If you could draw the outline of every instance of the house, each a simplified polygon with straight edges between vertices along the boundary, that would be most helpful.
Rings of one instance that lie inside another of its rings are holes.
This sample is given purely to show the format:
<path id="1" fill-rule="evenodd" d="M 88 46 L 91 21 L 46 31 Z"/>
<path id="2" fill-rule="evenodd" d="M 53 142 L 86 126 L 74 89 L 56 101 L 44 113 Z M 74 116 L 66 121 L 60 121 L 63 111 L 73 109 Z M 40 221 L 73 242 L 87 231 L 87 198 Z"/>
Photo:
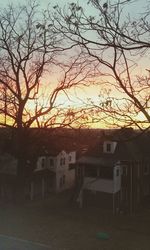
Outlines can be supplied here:
<path id="1" fill-rule="evenodd" d="M 15 196 L 17 185 L 16 187 L 17 179 L 17 169 L 18 161 L 16 157 L 9 153 L 4 153 L 0 154 L 0 200 L 6 202 L 11 202 L 15 201 Z M 24 175 L 25 180 L 24 193 L 26 197 L 31 197 L 31 181 L 33 178 L 33 174 L 31 169 L 31 165 L 29 161 L 27 161 L 26 166 L 25 177 Z"/>
<path id="2" fill-rule="evenodd" d="M 25 187 L 25 198 L 32 200 L 39 197 L 44 197 L 50 192 L 60 192 L 67 189 L 72 188 L 75 184 L 75 167 L 74 165 L 76 161 L 76 151 L 54 150 L 49 152 L 44 150 L 42 154 L 37 157 L 37 162 L 34 158 L 34 163 L 30 161 L 31 160 L 26 161 Z M 17 178 L 17 166 L 18 162 L 16 158 L 12 155 L 8 153 L 4 153 L 0 155 L 0 199 L 7 201 L 13 201 L 14 197 L 15 189 L 15 185 Z"/>
<path id="3" fill-rule="evenodd" d="M 41 176 L 41 181 L 39 177 L 39 183 L 35 185 L 35 178 L 37 177 L 34 177 L 34 181 L 32 184 L 32 188 L 33 190 L 33 185 L 38 186 L 44 185 L 43 186 L 43 193 L 56 192 L 60 192 L 73 187 L 75 184 L 75 169 L 74 165 L 76 161 L 76 153 L 75 151 L 67 152 L 65 150 L 57 151 L 52 151 L 48 152 L 47 150 L 39 156 L 37 160 L 37 164 L 35 169 L 34 172 L 34 176 Z M 39 184 L 42 183 L 44 184 Z"/>
<path id="4" fill-rule="evenodd" d="M 0 199 L 3 200 L 8 201 L 12 201 L 13 199 L 14 192 L 14 187 L 16 179 L 17 171 L 17 159 L 11 155 L 7 153 L 3 153 L 5 154 L 0 155 Z"/>
<path id="5" fill-rule="evenodd" d="M 150 194 L 150 159 L 148 151 L 146 155 L 144 149 L 145 148 L 150 148 L 148 145 L 144 147 L 144 145 L 150 141 L 147 138 L 148 135 L 143 137 L 139 137 L 135 139 L 127 140 L 121 139 L 116 136 L 103 136 L 96 142 L 94 147 L 90 148 L 86 153 L 79 158 L 77 162 L 76 173 L 76 183 L 78 187 L 78 200 L 81 206 L 84 204 L 93 204 L 100 205 L 100 207 L 111 208 L 114 214 L 120 211 L 132 213 L 136 210 L 137 206 L 143 202 Z M 142 145 L 142 141 L 143 142 L 143 148 Z"/>

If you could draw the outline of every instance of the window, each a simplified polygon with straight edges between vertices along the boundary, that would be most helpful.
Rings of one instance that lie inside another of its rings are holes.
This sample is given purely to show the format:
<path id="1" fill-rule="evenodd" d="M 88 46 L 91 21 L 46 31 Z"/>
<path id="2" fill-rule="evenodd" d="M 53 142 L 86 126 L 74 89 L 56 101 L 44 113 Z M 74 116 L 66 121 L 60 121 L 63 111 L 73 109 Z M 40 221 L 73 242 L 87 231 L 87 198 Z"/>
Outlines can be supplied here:
<path id="1" fill-rule="evenodd" d="M 123 176 L 127 176 L 127 166 L 123 166 Z"/>
<path id="2" fill-rule="evenodd" d="M 70 163 L 68 169 L 70 170 L 75 169 L 75 164 Z"/>
<path id="3" fill-rule="evenodd" d="M 44 168 L 45 166 L 45 160 L 46 159 L 42 158 L 41 163 L 41 167 Z"/>
<path id="4" fill-rule="evenodd" d="M 59 185 L 61 189 L 65 184 L 65 180 L 66 178 L 64 174 L 61 178 L 60 176 L 60 184 Z"/>
<path id="5" fill-rule="evenodd" d="M 119 176 L 119 169 L 117 169 L 116 172 L 116 176 Z"/>
<path id="6" fill-rule="evenodd" d="M 111 145 L 112 144 L 108 143 L 106 145 L 106 150 L 107 152 L 111 152 Z"/>
<path id="7" fill-rule="evenodd" d="M 60 166 L 65 165 L 65 158 L 61 158 L 60 161 Z"/>
<path id="8" fill-rule="evenodd" d="M 60 161 L 60 166 L 64 165 L 63 164 L 63 158 L 61 158 Z"/>
<path id="9" fill-rule="evenodd" d="M 69 157 L 69 163 L 72 159 L 71 155 L 70 154 Z"/>

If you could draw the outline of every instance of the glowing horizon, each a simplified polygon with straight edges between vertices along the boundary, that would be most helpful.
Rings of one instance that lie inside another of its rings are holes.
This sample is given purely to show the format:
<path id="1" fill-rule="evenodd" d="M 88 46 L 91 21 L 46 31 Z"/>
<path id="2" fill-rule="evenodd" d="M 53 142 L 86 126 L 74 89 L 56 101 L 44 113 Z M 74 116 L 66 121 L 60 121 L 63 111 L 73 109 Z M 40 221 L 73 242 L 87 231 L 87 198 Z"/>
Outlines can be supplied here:
<path id="1" fill-rule="evenodd" d="M 54 110 L 57 107 L 61 109 L 72 109 L 76 110 L 85 107 L 85 109 L 91 105 L 93 101 L 93 106 L 102 106 L 109 97 L 112 101 L 113 97 L 119 100 L 112 104 L 117 106 L 124 112 L 123 115 L 129 115 L 132 110 L 134 119 L 139 122 L 144 123 L 144 117 L 140 111 L 138 114 L 136 108 L 131 105 L 131 109 L 129 110 L 130 107 L 127 107 L 127 113 L 125 109 L 127 104 L 124 101 L 127 95 L 123 93 L 122 89 L 119 89 L 119 85 L 116 86 L 116 83 L 112 76 L 110 76 L 110 69 L 106 70 L 105 64 L 102 65 L 104 66 L 100 65 L 100 71 L 107 75 L 105 77 L 100 75 L 92 79 L 91 80 L 98 83 L 94 85 L 90 84 L 90 78 L 84 84 L 85 78 L 81 85 L 66 89 L 60 91 L 57 97 Z M 74 54 L 74 50 L 73 53 L 69 52 L 62 55 L 62 61 L 65 62 L 65 70 L 60 67 L 49 72 L 49 75 L 45 75 L 41 80 L 41 85 L 39 91 L 36 96 L 36 100 L 28 100 L 26 106 L 26 113 L 29 118 L 34 112 L 37 107 L 39 111 L 41 107 L 46 108 L 50 105 L 49 100 L 51 94 L 56 87 L 60 84 L 63 79 L 64 75 L 63 74 L 68 67 L 68 65 L 66 66 L 67 59 Z M 136 74 L 142 75 L 146 76 L 146 69 L 150 70 L 149 69 L 149 58 L 145 56 L 146 57 L 138 57 L 134 57 L 134 68 L 129 59 L 129 69 L 133 67 L 131 78 L 133 84 L 137 85 L 136 78 Z M 87 119 L 87 124 L 89 124 L 89 120 L 91 121 L 92 126 L 103 124 L 102 118 L 100 112 L 95 112 L 92 119 L 91 114 L 88 114 L 89 119 L 85 118 L 85 123 Z M 117 69 L 122 78 L 124 82 L 126 82 L 127 89 L 130 88 L 127 77 L 126 67 L 124 67 L 125 61 L 123 65 L 119 60 L 121 55 L 118 60 L 119 61 Z M 108 60 L 108 62 L 113 63 L 113 58 L 111 48 L 107 51 L 103 53 L 104 59 Z M 110 123 L 111 118 L 114 125 L 116 120 L 113 120 L 113 116 L 110 112 L 110 117 L 108 116 L 106 120 Z M 76 71 L 74 67 L 69 77 L 75 76 Z M 48 2 L 48 0 L 46 0 L 42 6 L 44 7 Z M 46 119 L 49 115 L 49 114 L 44 117 L 38 119 Z M 2 118 L 6 120 L 7 116 L 4 114 Z M 94 40 L 96 36 L 94 33 L 92 39 Z M 25 81 L 23 80 L 21 85 L 25 85 Z M 90 59 L 89 61 L 89 69 L 92 64 L 92 60 L 90 66 Z M 144 92 L 143 93 L 136 92 L 142 96 Z M 71 0 L 62 3 L 72 2 Z M 131 10 L 135 4 L 133 2 Z M 94 124 L 94 119 L 97 120 Z M 58 1 L 59 4 L 63 2 Z M 83 85 L 90 85 L 87 87 Z M 99 117 L 100 122 L 97 121 Z M 88 6 L 87 13 L 89 11 Z M 130 53 L 126 54 L 130 56 Z M 12 120 L 8 120 L 8 124 L 9 122 Z M 22 0 L 23 4 L 24 0 Z M 92 11 L 94 10 L 92 7 Z M 105 118 L 105 114 L 103 114 Z M 93 118 L 93 125 L 92 123 Z M 135 10 L 138 11 L 138 9 Z M 53 117 L 53 111 L 52 114 Z"/>

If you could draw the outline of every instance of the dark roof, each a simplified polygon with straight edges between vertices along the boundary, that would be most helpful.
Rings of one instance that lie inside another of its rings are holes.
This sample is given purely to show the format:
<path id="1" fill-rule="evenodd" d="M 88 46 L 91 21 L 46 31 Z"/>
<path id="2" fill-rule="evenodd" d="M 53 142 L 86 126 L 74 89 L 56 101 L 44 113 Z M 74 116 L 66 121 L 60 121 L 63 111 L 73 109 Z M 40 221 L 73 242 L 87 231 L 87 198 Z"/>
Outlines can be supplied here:
<path id="1" fill-rule="evenodd" d="M 56 157 L 61 151 L 57 149 L 53 149 L 49 148 L 48 149 L 44 147 L 40 149 L 39 152 L 38 156 L 52 156 Z"/>
<path id="2" fill-rule="evenodd" d="M 108 165 L 113 164 L 118 161 L 134 161 L 138 160 L 149 159 L 150 161 L 150 133 L 146 133 L 146 134 L 139 136 L 135 136 L 134 138 L 130 139 L 124 139 L 124 137 L 120 138 L 113 136 L 106 136 L 104 135 L 100 138 L 98 138 L 94 145 L 90 146 L 89 148 L 84 154 L 78 161 L 80 163 L 98 165 L 96 164 Z M 114 153 L 104 153 L 103 150 L 103 145 L 105 141 L 116 141 L 117 143 Z"/>
<path id="3" fill-rule="evenodd" d="M 34 179 L 44 177 L 44 176 L 48 177 L 52 177 L 56 175 L 56 173 L 55 172 L 50 170 L 51 169 L 46 168 L 45 169 L 41 169 L 33 172 L 32 173 L 29 177 L 31 178 L 29 179 Z"/>
<path id="4" fill-rule="evenodd" d="M 136 143 L 143 157 L 143 158 L 148 159 L 150 160 L 150 132 L 148 132 L 144 134 L 137 139 Z"/>
<path id="5" fill-rule="evenodd" d="M 116 162 L 116 159 L 99 157 L 98 159 L 98 157 L 82 156 L 82 157 L 78 159 L 77 163 L 81 165 L 85 165 L 83 164 L 87 165 L 98 166 L 113 167 Z"/>
<path id="6" fill-rule="evenodd" d="M 136 160 L 140 160 L 142 156 L 140 151 L 137 145 L 134 141 L 122 141 L 117 143 L 116 149 L 114 153 L 115 157 L 120 160 L 131 160 L 129 161 Z"/>

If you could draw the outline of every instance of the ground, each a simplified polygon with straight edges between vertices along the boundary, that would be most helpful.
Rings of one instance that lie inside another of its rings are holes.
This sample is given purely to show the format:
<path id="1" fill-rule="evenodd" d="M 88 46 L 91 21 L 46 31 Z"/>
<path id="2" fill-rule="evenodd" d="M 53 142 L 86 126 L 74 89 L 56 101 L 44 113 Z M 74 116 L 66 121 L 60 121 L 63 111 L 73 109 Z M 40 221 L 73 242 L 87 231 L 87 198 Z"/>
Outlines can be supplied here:
<path id="1" fill-rule="evenodd" d="M 69 192 L 64 194 L 52 195 L 47 199 L 42 201 L 36 201 L 28 202 L 24 205 L 18 206 L 7 204 L 1 204 L 0 209 L 0 234 L 40 243 L 51 246 L 50 249 L 57 250 L 149 250 L 150 244 L 149 230 L 150 228 L 150 210 L 148 207 L 141 210 L 135 215 L 132 216 L 124 215 L 113 216 L 111 212 L 102 210 L 95 207 L 86 207 L 82 209 L 71 205 L 70 200 L 70 196 Z M 110 238 L 106 240 L 97 238 L 97 232 L 107 233 Z"/>

